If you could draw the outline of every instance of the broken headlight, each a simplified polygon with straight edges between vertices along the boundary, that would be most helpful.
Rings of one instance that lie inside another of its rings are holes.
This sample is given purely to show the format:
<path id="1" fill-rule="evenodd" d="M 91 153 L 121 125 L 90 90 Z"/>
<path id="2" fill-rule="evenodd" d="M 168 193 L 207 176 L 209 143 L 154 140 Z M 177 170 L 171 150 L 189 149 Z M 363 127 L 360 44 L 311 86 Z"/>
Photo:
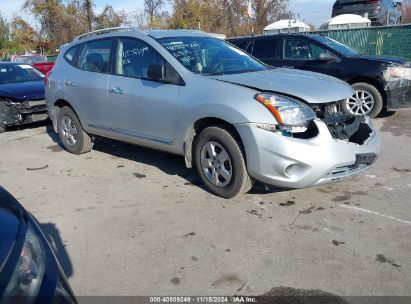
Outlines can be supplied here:
<path id="1" fill-rule="evenodd" d="M 384 73 L 384 77 L 387 81 L 391 81 L 400 79 L 411 80 L 411 68 L 407 67 L 399 66 L 389 66 Z"/>
<path id="2" fill-rule="evenodd" d="M 267 93 L 255 95 L 255 99 L 264 105 L 273 115 L 276 119 L 281 129 L 297 133 L 300 132 L 305 132 L 309 123 L 316 118 L 315 112 L 308 106 L 296 99 L 286 96 L 277 94 Z"/>
<path id="3" fill-rule="evenodd" d="M 16 266 L 14 270 L 11 278 L 6 288 L 2 299 L 0 299 L 0 303 L 13 303 L 13 298 L 20 301 L 24 299 L 23 303 L 33 303 L 38 295 L 43 279 L 45 271 L 45 250 L 32 225 L 28 224 L 27 230 L 22 250 Z"/>

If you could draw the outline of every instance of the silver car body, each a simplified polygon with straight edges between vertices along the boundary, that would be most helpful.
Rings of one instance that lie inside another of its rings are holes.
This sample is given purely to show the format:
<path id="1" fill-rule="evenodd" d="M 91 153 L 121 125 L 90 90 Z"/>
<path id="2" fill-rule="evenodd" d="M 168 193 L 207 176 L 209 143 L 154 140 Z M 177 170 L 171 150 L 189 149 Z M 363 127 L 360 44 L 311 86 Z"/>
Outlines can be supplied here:
<path id="1" fill-rule="evenodd" d="M 195 74 L 189 71 L 155 39 L 166 37 L 193 36 L 209 36 L 204 33 L 196 31 L 142 31 L 131 29 L 115 31 L 74 41 L 68 45 L 63 46 L 46 86 L 46 97 L 49 113 L 56 127 L 57 103 L 63 101 L 69 104 L 77 114 L 85 131 L 92 134 L 128 142 L 185 156 L 187 166 L 190 167 L 192 162 L 191 147 L 193 143 L 195 122 L 205 118 L 215 118 L 226 122 L 234 126 L 241 138 L 245 151 L 249 174 L 258 180 L 271 185 L 290 188 L 301 188 L 343 179 L 368 169 L 369 165 L 355 166 L 357 154 L 368 153 L 380 154 L 380 135 L 374 130 L 365 142 L 361 144 L 337 140 L 332 137 L 327 127 L 321 119 L 314 119 L 319 131 L 317 136 L 307 139 L 300 139 L 283 136 L 280 132 L 267 131 L 256 126 L 261 124 L 278 125 L 277 120 L 265 107 L 254 99 L 255 95 L 262 92 L 276 92 L 295 97 L 309 104 L 323 104 L 343 100 L 352 95 L 353 91 L 349 85 L 333 77 L 315 73 L 288 69 L 277 69 L 251 73 L 216 76 L 204 76 Z M 89 72 L 75 68 L 64 60 L 63 55 L 73 45 L 108 37 L 132 37 L 142 40 L 154 48 L 178 73 L 184 81 L 184 85 L 165 84 L 146 80 Z M 372 128 L 370 120 L 366 118 L 366 123 Z M 121 94 L 117 94 L 116 90 L 121 90 Z"/>

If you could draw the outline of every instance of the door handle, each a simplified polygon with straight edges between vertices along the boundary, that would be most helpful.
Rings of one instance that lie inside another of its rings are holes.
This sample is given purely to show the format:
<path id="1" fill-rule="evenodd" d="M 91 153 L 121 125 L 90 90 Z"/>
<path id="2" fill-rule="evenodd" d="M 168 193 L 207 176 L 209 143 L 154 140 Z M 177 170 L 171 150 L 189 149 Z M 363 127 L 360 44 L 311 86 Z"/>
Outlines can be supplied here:
<path id="1" fill-rule="evenodd" d="M 70 80 L 68 81 L 66 81 L 66 85 L 70 86 L 74 86 L 77 84 Z"/>
<path id="2" fill-rule="evenodd" d="M 294 66 L 282 66 L 282 68 L 285 68 L 294 69 Z"/>
<path id="3" fill-rule="evenodd" d="M 124 93 L 122 89 L 118 87 L 112 87 L 114 88 L 110 88 L 109 91 L 110 93 L 115 94 L 122 94 Z"/>

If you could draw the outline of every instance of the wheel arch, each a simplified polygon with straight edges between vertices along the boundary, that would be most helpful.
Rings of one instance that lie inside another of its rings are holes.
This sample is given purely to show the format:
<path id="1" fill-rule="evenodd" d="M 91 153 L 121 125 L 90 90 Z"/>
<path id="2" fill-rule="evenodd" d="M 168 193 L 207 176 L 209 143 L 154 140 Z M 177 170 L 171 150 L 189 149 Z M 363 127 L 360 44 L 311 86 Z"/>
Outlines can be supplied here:
<path id="1" fill-rule="evenodd" d="M 51 117 L 53 125 L 53 128 L 56 133 L 58 132 L 57 127 L 57 119 L 60 109 L 66 106 L 68 107 L 79 117 L 76 110 L 74 108 L 67 100 L 63 99 L 59 99 L 54 102 L 52 110 L 52 117 Z"/>
<path id="2" fill-rule="evenodd" d="M 188 169 L 193 167 L 194 143 L 197 135 L 201 133 L 205 128 L 213 126 L 223 128 L 231 133 L 240 145 L 244 154 L 245 159 L 246 161 L 246 156 L 245 151 L 241 137 L 235 126 L 231 123 L 223 119 L 215 117 L 205 117 L 197 120 L 193 123 L 186 134 L 184 142 L 184 151 L 185 163 Z"/>
<path id="3" fill-rule="evenodd" d="M 384 89 L 383 85 L 382 85 L 377 81 L 376 80 L 369 77 L 357 76 L 359 77 L 354 77 L 347 80 L 345 81 L 351 85 L 355 84 L 356 83 L 366 83 L 373 86 L 377 88 L 383 99 L 383 106 L 386 107 L 387 105 L 387 95 L 385 90 Z"/>

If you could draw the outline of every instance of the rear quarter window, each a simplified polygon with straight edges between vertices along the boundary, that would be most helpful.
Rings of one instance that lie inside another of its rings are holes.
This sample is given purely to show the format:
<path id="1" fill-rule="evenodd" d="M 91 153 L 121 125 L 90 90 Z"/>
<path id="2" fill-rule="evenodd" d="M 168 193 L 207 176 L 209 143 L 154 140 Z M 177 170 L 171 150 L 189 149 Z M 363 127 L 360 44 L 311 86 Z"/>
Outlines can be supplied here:
<path id="1" fill-rule="evenodd" d="M 77 45 L 72 47 L 64 54 L 64 56 L 65 60 L 72 65 L 74 65 L 74 59 L 78 50 L 79 46 Z"/>

